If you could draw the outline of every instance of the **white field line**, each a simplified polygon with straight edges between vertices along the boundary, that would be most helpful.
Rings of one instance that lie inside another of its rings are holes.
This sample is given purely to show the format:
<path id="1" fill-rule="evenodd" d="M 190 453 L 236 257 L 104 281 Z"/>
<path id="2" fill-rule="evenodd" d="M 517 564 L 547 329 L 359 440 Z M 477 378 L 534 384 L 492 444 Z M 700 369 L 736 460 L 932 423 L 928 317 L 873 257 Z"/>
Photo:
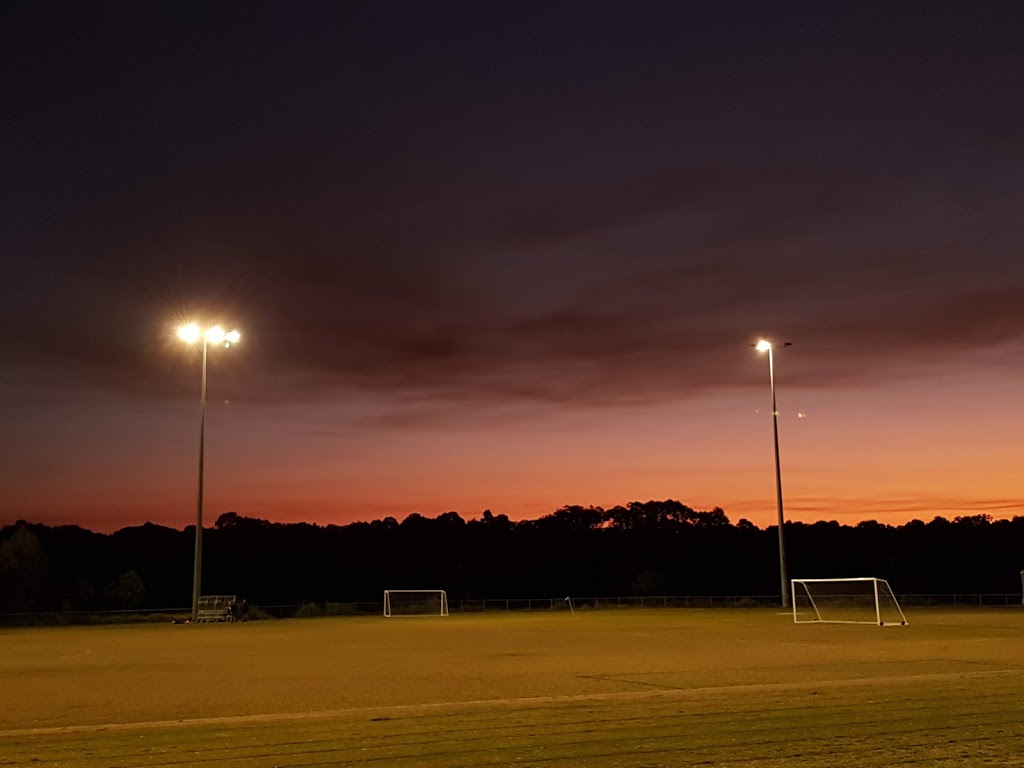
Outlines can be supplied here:
<path id="1" fill-rule="evenodd" d="M 848 680 L 811 681 L 796 683 L 757 683 L 736 685 L 589 694 L 575 694 L 380 706 L 368 706 L 290 713 L 273 713 L 150 721 L 76 725 L 4 730 L 0 730 L 0 737 L 13 737 L 159 729 L 168 729 L 212 725 L 248 724 L 297 721 L 383 714 L 431 712 L 469 708 L 517 707 L 592 701 L 624 701 L 663 698 L 681 699 L 743 691 L 779 692 L 806 689 L 861 687 L 883 682 L 939 682 L 954 679 L 971 679 L 1009 675 L 1024 676 L 1024 668 L 1008 668 L 995 670 L 904 675 L 889 675 Z"/>

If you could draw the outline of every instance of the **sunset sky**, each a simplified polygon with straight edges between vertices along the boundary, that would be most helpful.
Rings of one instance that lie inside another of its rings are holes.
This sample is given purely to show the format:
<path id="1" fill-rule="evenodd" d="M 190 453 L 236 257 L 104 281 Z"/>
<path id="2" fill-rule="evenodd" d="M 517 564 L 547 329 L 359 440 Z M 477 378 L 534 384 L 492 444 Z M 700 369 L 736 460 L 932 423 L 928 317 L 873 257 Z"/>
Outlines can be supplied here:
<path id="1" fill-rule="evenodd" d="M 5 3 L 0 11 L 0 269 L 1 525 L 20 519 L 108 531 L 149 521 L 180 528 L 195 522 L 200 360 L 173 337 L 176 323 L 193 318 L 241 329 L 241 345 L 211 350 L 206 458 L 206 523 L 226 511 L 273 520 L 335 523 L 456 511 L 469 520 L 487 508 L 515 519 L 542 517 L 565 504 L 602 505 L 670 498 L 766 526 L 776 518 L 768 360 L 750 347 L 761 335 L 794 345 L 775 354 L 782 478 L 788 519 L 890 522 L 976 514 L 1024 516 L 1024 6 L 1016 2 L 367 2 L 332 3 L 100 4 Z"/>

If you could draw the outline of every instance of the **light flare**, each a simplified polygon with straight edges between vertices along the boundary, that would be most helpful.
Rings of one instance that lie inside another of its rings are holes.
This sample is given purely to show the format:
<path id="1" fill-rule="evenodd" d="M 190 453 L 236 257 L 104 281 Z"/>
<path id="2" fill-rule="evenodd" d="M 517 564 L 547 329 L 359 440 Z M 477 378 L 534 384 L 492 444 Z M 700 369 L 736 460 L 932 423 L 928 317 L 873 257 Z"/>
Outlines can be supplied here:
<path id="1" fill-rule="evenodd" d="M 205 338 L 207 342 L 215 344 L 220 344 L 224 342 L 225 336 L 225 331 L 220 325 L 216 325 L 206 330 L 205 334 Z"/>
<path id="2" fill-rule="evenodd" d="M 221 345 L 228 347 L 239 342 L 241 338 L 240 332 L 236 328 L 226 332 L 220 324 L 204 329 L 198 323 L 193 322 L 177 327 L 176 336 L 183 342 L 189 344 L 194 344 L 202 340 L 208 344 Z"/>
<path id="3" fill-rule="evenodd" d="M 199 326 L 195 323 L 191 323 L 186 325 L 180 326 L 177 330 L 177 337 L 182 341 L 189 344 L 193 344 L 199 341 L 202 335 Z"/>

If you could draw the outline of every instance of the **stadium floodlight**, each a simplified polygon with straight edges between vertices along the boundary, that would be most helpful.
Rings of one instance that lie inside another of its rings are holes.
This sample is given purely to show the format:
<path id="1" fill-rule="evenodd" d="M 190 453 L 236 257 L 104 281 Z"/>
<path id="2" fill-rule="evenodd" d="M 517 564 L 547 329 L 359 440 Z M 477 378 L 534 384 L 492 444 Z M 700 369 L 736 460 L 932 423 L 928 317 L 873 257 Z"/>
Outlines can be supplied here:
<path id="1" fill-rule="evenodd" d="M 447 598 L 445 590 L 433 590 L 416 589 L 412 590 L 385 590 L 384 597 L 384 617 L 406 617 L 445 616 L 449 615 Z"/>
<path id="2" fill-rule="evenodd" d="M 778 425 L 774 373 L 774 360 L 773 353 L 776 345 L 766 339 L 760 339 L 755 346 L 756 351 L 768 353 L 772 407 L 775 469 L 777 500 L 779 554 L 781 594 L 782 608 L 789 608 L 789 589 L 784 538 L 784 515 L 779 452 Z M 791 342 L 786 342 L 779 346 L 783 348 L 791 346 Z"/>
<path id="3" fill-rule="evenodd" d="M 795 579 L 791 581 L 794 623 L 822 623 L 873 624 L 879 626 L 907 626 L 907 620 L 887 580 L 871 577 L 854 578 L 820 579 Z"/>
<path id="4" fill-rule="evenodd" d="M 241 336 L 237 329 L 226 333 L 219 324 L 203 329 L 195 322 L 180 326 L 176 333 L 177 337 L 186 344 L 192 345 L 202 341 L 202 363 L 200 408 L 201 412 L 199 454 L 197 507 L 191 621 L 196 622 L 199 617 L 199 603 L 201 587 L 204 482 L 205 416 L 206 406 L 208 346 L 212 344 L 228 347 L 240 340 Z"/>
<path id="5" fill-rule="evenodd" d="M 188 344 L 194 344 L 201 338 L 202 333 L 197 323 L 191 323 L 177 328 L 177 335 L 179 339 Z"/>

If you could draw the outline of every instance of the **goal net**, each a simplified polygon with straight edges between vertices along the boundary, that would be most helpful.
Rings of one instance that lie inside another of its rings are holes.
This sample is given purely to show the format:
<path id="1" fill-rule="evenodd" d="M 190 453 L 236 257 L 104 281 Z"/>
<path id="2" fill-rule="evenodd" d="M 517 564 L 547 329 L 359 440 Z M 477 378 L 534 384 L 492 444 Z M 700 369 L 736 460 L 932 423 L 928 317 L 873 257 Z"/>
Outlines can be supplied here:
<path id="1" fill-rule="evenodd" d="M 445 590 L 385 590 L 384 597 L 384 617 L 427 616 L 449 616 L 447 598 Z"/>
<path id="2" fill-rule="evenodd" d="M 794 623 L 844 623 L 884 625 L 906 625 L 907 621 L 887 580 L 871 577 L 823 579 L 795 579 L 791 581 Z"/>

